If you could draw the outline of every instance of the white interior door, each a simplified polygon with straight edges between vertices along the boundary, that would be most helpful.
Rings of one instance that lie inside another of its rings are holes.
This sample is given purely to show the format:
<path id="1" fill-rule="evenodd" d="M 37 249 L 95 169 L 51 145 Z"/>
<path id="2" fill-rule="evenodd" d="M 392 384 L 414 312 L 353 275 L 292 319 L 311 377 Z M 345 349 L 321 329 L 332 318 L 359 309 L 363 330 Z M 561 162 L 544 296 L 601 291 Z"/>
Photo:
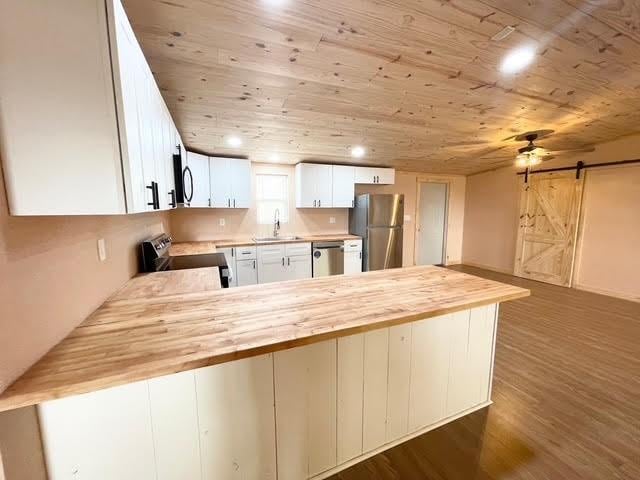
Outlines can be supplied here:
<path id="1" fill-rule="evenodd" d="M 445 244 L 448 186 L 447 183 L 422 182 L 419 189 L 419 204 L 416 233 L 416 265 L 440 265 L 445 263 Z"/>

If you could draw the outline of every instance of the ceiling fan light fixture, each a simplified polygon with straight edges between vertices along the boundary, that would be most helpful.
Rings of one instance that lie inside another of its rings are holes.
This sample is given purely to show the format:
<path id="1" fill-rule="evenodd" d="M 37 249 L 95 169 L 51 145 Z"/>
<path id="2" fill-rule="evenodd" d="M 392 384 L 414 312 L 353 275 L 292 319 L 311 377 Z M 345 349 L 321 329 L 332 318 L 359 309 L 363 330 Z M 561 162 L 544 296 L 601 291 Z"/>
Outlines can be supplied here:
<path id="1" fill-rule="evenodd" d="M 536 165 L 540 164 L 543 160 L 536 153 L 530 152 L 528 153 L 522 153 L 517 156 L 515 164 L 517 168 L 529 168 Z"/>

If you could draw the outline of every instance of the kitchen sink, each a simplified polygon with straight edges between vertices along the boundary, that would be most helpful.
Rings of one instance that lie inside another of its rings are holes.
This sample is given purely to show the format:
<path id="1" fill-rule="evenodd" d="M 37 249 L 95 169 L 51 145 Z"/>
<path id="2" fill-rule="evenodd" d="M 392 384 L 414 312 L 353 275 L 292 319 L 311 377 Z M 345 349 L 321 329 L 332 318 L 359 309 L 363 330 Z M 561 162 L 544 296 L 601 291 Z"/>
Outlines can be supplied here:
<path id="1" fill-rule="evenodd" d="M 254 237 L 253 241 L 260 243 L 266 243 L 271 242 L 282 241 L 301 240 L 302 238 L 303 237 L 293 236 L 281 236 L 273 237 L 275 236 L 272 236 L 268 237 Z"/>

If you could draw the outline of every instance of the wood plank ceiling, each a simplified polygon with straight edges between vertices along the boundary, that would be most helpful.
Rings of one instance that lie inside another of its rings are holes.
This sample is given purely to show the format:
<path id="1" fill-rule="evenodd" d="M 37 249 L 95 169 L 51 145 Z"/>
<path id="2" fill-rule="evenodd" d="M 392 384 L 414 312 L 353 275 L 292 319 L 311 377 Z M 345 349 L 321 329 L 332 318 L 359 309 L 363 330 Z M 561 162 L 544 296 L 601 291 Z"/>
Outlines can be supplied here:
<path id="1" fill-rule="evenodd" d="M 557 132 L 539 143 L 550 149 L 578 149 L 640 131 L 640 3 L 633 0 L 123 0 L 132 24 L 187 146 L 208 153 L 246 155 L 253 160 L 295 163 L 304 160 L 385 165 L 407 170 L 468 174 L 512 163 L 520 143 L 507 138 L 527 130 L 549 128 Z M 533 43 L 538 51 L 533 65 L 517 75 L 501 74 L 499 64 L 510 49 Z M 355 162 L 349 155 L 351 145 L 365 145 L 367 156 Z M 225 135 L 241 135 L 243 146 L 234 150 L 225 146 Z M 491 38 L 507 26 L 515 26 L 515 32 L 500 42 Z"/>

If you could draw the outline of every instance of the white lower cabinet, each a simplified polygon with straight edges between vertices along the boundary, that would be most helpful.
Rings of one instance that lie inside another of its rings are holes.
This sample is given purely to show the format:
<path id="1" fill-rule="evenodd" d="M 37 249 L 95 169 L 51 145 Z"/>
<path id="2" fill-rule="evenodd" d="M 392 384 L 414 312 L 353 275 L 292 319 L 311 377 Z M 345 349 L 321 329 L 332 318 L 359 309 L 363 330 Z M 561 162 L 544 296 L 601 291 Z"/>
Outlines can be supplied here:
<path id="1" fill-rule="evenodd" d="M 44 403 L 39 406 L 40 425 L 50 480 L 90 479 L 95 480 L 218 480 L 296 480 L 327 477 L 370 455 L 436 427 L 489 403 L 496 327 L 497 308 L 496 304 L 459 312 L 231 362 Z"/>
<path id="2" fill-rule="evenodd" d="M 270 354 L 204 368 L 195 371 L 195 378 L 202 464 L 203 480 L 227 479 L 248 480 L 268 480 L 276 478 L 276 457 L 273 376 L 273 356 Z"/>
<path id="3" fill-rule="evenodd" d="M 337 386 L 336 369 L 336 340 L 332 340 L 274 353 L 275 397 L 278 464 L 278 480 L 298 480 L 307 478 L 337 465 L 336 454 L 336 390 Z"/>
<path id="4" fill-rule="evenodd" d="M 307 242 L 299 243 L 268 245 L 260 245 L 257 247 L 258 273 L 258 283 L 262 284 L 280 281 L 310 278 L 312 277 L 311 244 Z"/>
<path id="5" fill-rule="evenodd" d="M 237 259 L 235 271 L 234 276 L 234 281 L 237 286 L 253 285 L 258 283 L 257 266 L 257 259 L 249 260 L 243 260 Z"/>
<path id="6" fill-rule="evenodd" d="M 362 273 L 362 239 L 356 239 L 354 240 L 344 240 L 344 274 Z"/>

